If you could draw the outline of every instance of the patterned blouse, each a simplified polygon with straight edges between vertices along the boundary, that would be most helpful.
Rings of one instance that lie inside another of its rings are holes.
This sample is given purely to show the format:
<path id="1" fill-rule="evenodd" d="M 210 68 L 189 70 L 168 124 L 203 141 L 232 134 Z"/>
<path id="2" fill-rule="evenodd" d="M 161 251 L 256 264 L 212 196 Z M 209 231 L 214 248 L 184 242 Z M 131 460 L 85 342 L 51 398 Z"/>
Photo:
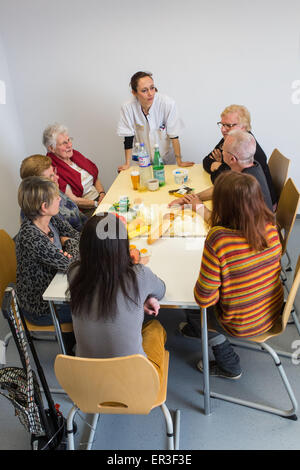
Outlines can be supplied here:
<path id="1" fill-rule="evenodd" d="M 71 227 L 70 224 L 64 221 L 58 216 L 51 217 L 51 223 L 60 236 L 71 238 L 64 244 L 64 250 L 71 254 L 73 258 L 67 258 L 51 241 L 47 236 L 36 227 L 32 221 L 25 217 L 23 221 L 16 239 L 17 273 L 17 279 L 16 288 L 21 307 L 25 310 L 38 316 L 46 315 L 50 315 L 50 310 L 47 301 L 43 300 L 42 296 L 55 275 L 57 271 L 66 272 L 69 266 L 79 255 L 79 241 L 80 233 Z"/>
<path id="2" fill-rule="evenodd" d="M 209 231 L 205 243 L 199 277 L 194 289 L 195 301 L 203 308 L 216 304 L 218 321 L 231 336 L 248 337 L 264 333 L 270 329 L 280 315 L 283 303 L 283 290 L 280 278 L 280 266 L 281 246 L 277 229 L 269 223 L 266 227 L 266 236 L 268 247 L 260 252 L 253 251 L 245 239 L 238 231 L 218 226 L 214 227 Z"/>

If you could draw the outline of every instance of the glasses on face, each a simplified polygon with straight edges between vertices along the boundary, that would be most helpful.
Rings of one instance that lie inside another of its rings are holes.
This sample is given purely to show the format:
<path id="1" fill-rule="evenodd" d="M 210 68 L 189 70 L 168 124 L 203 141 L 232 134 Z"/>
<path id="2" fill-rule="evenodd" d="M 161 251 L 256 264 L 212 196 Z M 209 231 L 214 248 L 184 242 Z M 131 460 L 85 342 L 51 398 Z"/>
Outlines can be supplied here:
<path id="1" fill-rule="evenodd" d="M 217 124 L 220 128 L 224 127 L 229 130 L 230 129 L 237 125 L 238 125 L 238 123 L 230 124 L 223 123 L 221 122 L 217 122 Z"/>
<path id="2" fill-rule="evenodd" d="M 71 143 L 73 142 L 73 137 L 69 137 L 69 138 L 56 146 L 61 147 L 65 147 Z"/>

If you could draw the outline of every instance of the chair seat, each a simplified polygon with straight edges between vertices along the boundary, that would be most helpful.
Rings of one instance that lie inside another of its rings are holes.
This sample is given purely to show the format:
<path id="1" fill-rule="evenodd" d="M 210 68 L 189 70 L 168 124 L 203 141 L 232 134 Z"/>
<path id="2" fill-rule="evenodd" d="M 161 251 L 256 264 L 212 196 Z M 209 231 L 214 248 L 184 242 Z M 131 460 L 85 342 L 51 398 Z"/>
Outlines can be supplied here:
<path id="1" fill-rule="evenodd" d="M 29 331 L 32 332 L 54 332 L 55 334 L 55 329 L 54 325 L 45 326 L 37 325 L 33 324 L 27 320 L 26 319 L 26 324 Z M 73 324 L 71 323 L 65 323 L 61 324 L 61 330 L 64 334 L 65 333 L 73 332 Z"/>

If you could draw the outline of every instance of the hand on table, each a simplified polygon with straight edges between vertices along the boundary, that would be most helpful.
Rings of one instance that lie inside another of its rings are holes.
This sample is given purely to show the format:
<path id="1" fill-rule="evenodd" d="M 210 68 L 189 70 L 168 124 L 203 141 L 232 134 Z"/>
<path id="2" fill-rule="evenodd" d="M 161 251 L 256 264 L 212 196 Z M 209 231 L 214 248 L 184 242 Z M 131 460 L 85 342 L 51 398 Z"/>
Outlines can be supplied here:
<path id="1" fill-rule="evenodd" d="M 184 203 L 183 198 L 178 198 L 172 201 L 168 204 L 168 207 L 170 207 L 178 205 L 183 205 Z"/>
<path id="2" fill-rule="evenodd" d="M 191 208 L 194 212 L 198 212 L 199 206 L 203 207 L 203 203 L 201 199 L 195 194 L 188 194 L 182 198 L 183 202 L 181 202 L 185 205 L 187 204 L 191 206 Z"/>
<path id="3" fill-rule="evenodd" d="M 148 314 L 149 315 L 157 316 L 159 312 L 160 306 L 160 305 L 158 301 L 155 297 L 150 297 L 145 301 L 144 306 L 144 312 Z"/>
<path id="4" fill-rule="evenodd" d="M 122 165 L 118 167 L 118 172 L 120 172 L 129 168 L 130 166 L 130 164 L 124 164 L 126 165 Z"/>
<path id="5" fill-rule="evenodd" d="M 178 166 L 181 167 L 189 167 L 194 165 L 196 163 L 189 161 L 180 161 L 179 163 L 178 161 Z"/>

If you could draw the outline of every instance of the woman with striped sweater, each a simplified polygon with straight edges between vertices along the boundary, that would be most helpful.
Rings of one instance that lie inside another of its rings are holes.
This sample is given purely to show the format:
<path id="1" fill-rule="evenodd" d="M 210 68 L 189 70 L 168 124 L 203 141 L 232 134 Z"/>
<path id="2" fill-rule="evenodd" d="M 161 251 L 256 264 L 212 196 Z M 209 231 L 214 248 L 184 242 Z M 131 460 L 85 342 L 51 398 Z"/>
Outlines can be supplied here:
<path id="1" fill-rule="evenodd" d="M 280 278 L 281 245 L 275 224 L 274 215 L 265 205 L 259 184 L 253 176 L 232 171 L 221 174 L 216 181 L 213 194 L 213 209 L 211 215 L 211 227 L 205 242 L 200 273 L 194 289 L 195 299 L 199 306 L 208 308 L 208 315 L 212 318 L 218 333 L 209 332 L 209 343 L 216 359 L 210 365 L 211 374 L 231 378 L 239 378 L 242 372 L 239 362 L 239 358 L 224 335 L 229 334 L 236 337 L 249 337 L 264 333 L 270 329 L 281 314 L 283 303 L 283 290 Z M 180 330 L 185 336 L 189 336 L 194 322 L 191 321 Z M 197 367 L 202 370 L 201 360 Z"/>

